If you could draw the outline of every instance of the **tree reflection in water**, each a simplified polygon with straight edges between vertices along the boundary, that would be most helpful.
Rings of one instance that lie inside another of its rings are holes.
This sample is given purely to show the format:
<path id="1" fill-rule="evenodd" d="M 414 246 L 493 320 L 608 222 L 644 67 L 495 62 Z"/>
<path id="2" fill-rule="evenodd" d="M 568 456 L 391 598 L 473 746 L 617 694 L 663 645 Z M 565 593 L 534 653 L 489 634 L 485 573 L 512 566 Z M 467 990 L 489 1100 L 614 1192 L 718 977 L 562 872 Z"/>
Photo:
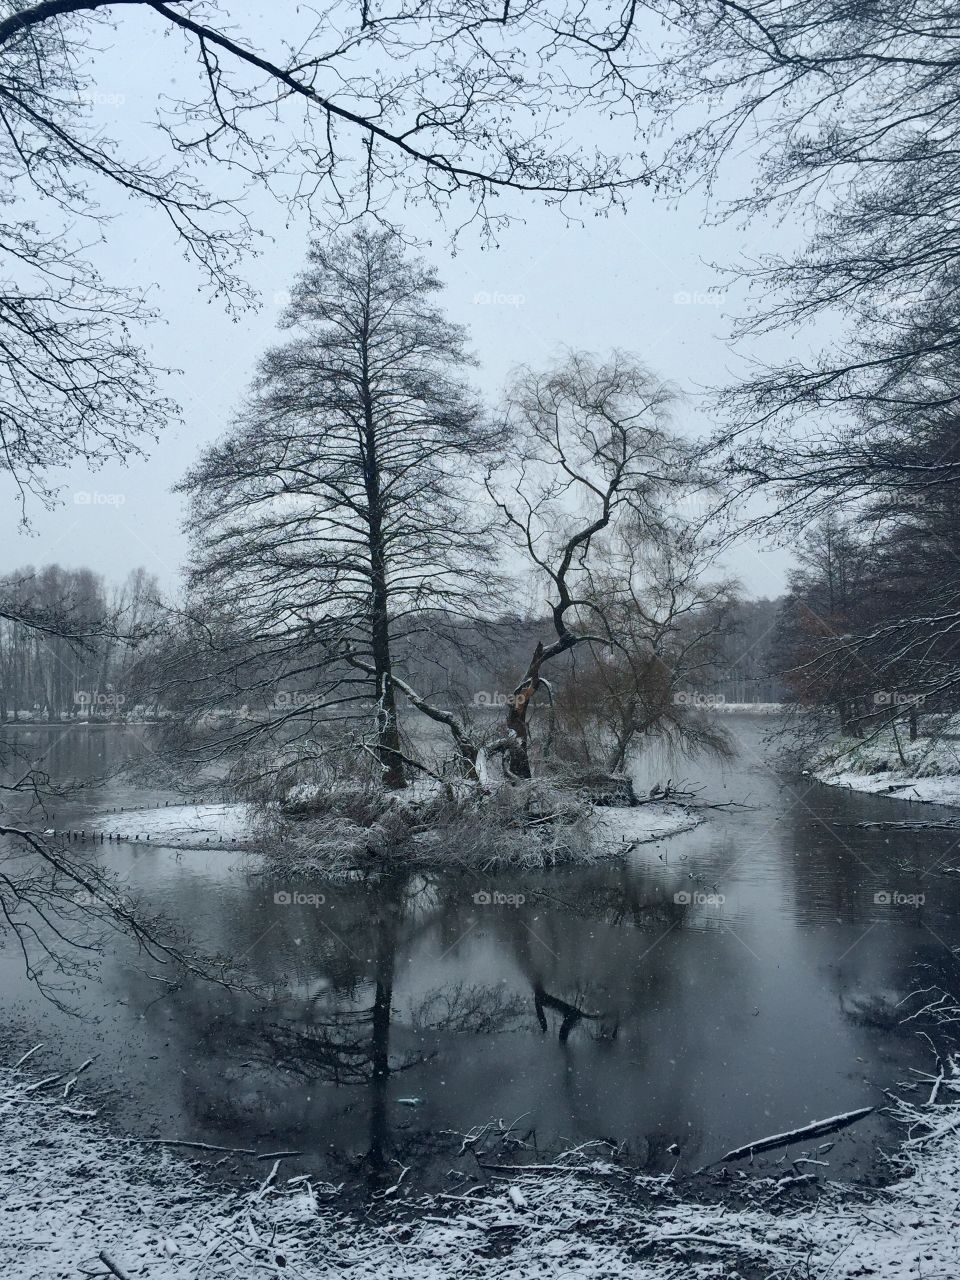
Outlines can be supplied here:
<path id="1" fill-rule="evenodd" d="M 204 1096 L 207 1121 L 213 1115 L 232 1132 L 247 1132 L 254 1112 L 262 1123 L 273 1117 L 275 1130 L 300 1148 L 312 1094 L 299 1090 L 304 1113 L 298 1121 L 290 1110 L 297 1105 L 284 1079 L 343 1089 L 347 1107 L 365 1111 L 364 1125 L 352 1124 L 353 1133 L 364 1132 L 363 1159 L 375 1183 L 392 1175 L 389 1164 L 394 1147 L 392 1126 L 409 1123 L 411 1111 L 405 1106 L 391 1117 L 390 1080 L 438 1056 L 438 1036 L 496 1036 L 513 1031 L 543 1035 L 565 1047 L 577 1027 L 593 1042 L 611 1047 L 619 1035 L 622 999 L 609 996 L 609 982 L 584 981 L 578 969 L 587 958 L 579 932 L 591 918 L 608 914 L 610 887 L 602 879 L 564 916 L 561 929 L 547 929 L 536 907 L 484 914 L 481 926 L 510 960 L 516 981 L 484 983 L 457 979 L 428 985 L 405 967 L 406 993 L 402 1008 L 396 1008 L 395 981 L 399 956 L 408 960 L 420 944 L 433 940 L 446 952 L 475 927 L 479 917 L 467 883 L 458 877 L 403 875 L 352 883 L 330 893 L 335 911 L 309 911 L 297 916 L 291 974 L 280 973 L 280 943 L 257 952 L 260 978 L 274 983 L 278 994 L 265 1006 L 235 1000 L 227 1012 L 197 986 L 178 995 L 177 1023 L 194 1028 L 187 1062 L 197 1061 L 197 1041 L 204 1047 L 199 1060 L 225 1060 L 223 1071 L 205 1075 L 188 1097 L 194 1107 Z M 631 921 L 658 907 L 658 897 L 633 883 L 625 917 Z M 590 963 L 591 974 L 605 969 L 603 948 Z M 245 920 L 237 924 L 255 940 L 254 924 Z M 616 894 L 622 924 L 625 900 Z M 617 954 L 608 954 L 611 967 L 618 964 Z"/>

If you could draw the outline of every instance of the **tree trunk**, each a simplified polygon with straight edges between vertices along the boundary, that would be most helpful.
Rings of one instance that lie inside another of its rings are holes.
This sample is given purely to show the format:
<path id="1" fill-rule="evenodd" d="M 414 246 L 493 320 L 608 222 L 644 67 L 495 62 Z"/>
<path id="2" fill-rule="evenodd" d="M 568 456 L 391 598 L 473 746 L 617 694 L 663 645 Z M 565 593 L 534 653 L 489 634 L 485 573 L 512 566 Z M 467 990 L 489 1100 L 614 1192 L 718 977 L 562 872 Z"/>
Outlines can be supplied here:
<path id="1" fill-rule="evenodd" d="M 402 756 L 390 651 L 389 600 L 377 431 L 370 380 L 367 325 L 365 320 L 362 337 L 362 367 L 365 440 L 365 482 L 371 579 L 371 642 L 377 692 L 377 755 L 383 771 L 383 785 L 395 791 L 406 787 L 406 781 Z"/>
<path id="2" fill-rule="evenodd" d="M 540 683 L 539 671 L 544 651 L 543 642 L 538 642 L 531 662 L 523 679 L 514 691 L 508 702 L 506 720 L 506 731 L 508 739 L 507 756 L 509 771 L 515 777 L 528 780 L 532 775 L 529 754 L 529 740 L 527 718 L 528 706 Z"/>
<path id="3" fill-rule="evenodd" d="M 406 786 L 397 716 L 395 695 L 388 658 L 385 665 L 377 660 L 377 682 L 380 693 L 377 706 L 377 755 L 382 768 L 384 786 L 392 790 L 402 789 Z"/>
<path id="4" fill-rule="evenodd" d="M 396 695 L 392 677 L 389 628 L 389 598 L 383 561 L 380 522 L 378 513 L 371 516 L 372 582 L 372 609 L 371 630 L 372 652 L 377 692 L 377 755 L 383 771 L 383 785 L 389 789 L 398 790 L 407 786 L 403 764 L 396 704 Z"/>
<path id="5" fill-rule="evenodd" d="M 861 724 L 857 713 L 856 705 L 842 699 L 838 704 L 838 712 L 842 734 L 859 739 L 863 737 Z"/>
<path id="6" fill-rule="evenodd" d="M 618 737 L 615 746 L 608 757 L 607 766 L 607 772 L 613 775 L 619 775 L 624 771 L 626 758 L 629 742 L 626 737 L 622 738 Z"/>

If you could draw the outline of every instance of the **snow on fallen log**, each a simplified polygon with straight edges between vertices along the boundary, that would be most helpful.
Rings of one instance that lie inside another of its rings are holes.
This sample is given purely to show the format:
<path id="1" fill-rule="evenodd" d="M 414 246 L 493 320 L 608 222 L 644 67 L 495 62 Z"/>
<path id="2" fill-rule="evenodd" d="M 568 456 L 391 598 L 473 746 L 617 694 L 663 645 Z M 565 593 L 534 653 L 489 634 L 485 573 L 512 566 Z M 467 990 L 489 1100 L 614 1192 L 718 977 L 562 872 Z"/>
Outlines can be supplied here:
<path id="1" fill-rule="evenodd" d="M 764 1151 L 771 1150 L 799 1141 L 825 1136 L 841 1130 L 857 1122 L 873 1112 L 875 1108 L 871 1106 L 858 1109 L 819 1121 L 779 1134 L 760 1139 L 731 1150 L 714 1163 L 729 1163 Z"/>
<path id="2" fill-rule="evenodd" d="M 513 1206 L 518 1211 L 526 1209 L 528 1203 L 526 1198 L 521 1190 L 517 1186 L 511 1185 L 507 1191 L 507 1195 Z"/>
<path id="3" fill-rule="evenodd" d="M 21 1057 L 14 1065 L 13 1070 L 16 1071 L 34 1054 L 44 1046 L 44 1042 L 39 1042 L 26 1052 Z"/>
<path id="4" fill-rule="evenodd" d="M 109 1269 L 107 1270 L 120 1280 L 132 1280 L 130 1274 L 119 1265 L 106 1250 L 101 1250 L 98 1256 L 100 1261 Z"/>
<path id="5" fill-rule="evenodd" d="M 269 1173 L 261 1185 L 254 1197 L 254 1201 L 262 1200 L 275 1180 L 279 1169 L 280 1163 L 279 1159 L 275 1160 Z"/>

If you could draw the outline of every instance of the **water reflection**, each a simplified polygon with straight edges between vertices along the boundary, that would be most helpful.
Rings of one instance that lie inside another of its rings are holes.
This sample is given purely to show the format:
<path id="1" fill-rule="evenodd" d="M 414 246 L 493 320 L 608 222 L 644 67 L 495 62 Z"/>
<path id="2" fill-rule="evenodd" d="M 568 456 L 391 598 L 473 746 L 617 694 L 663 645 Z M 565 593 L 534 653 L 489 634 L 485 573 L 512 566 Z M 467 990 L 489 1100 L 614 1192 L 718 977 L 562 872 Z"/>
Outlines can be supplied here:
<path id="1" fill-rule="evenodd" d="M 326 899 L 318 906 L 274 902 L 278 886 L 250 873 L 231 853 L 117 849 L 106 854 L 150 904 L 185 923 L 206 947 L 246 956 L 256 979 L 275 993 L 266 1004 L 196 984 L 168 993 L 133 955 L 116 955 L 82 998 L 91 1021 L 68 1023 L 38 1001 L 9 955 L 1 957 L 6 1009 L 27 1024 L 34 1039 L 51 1030 L 79 1057 L 97 1050 L 100 1079 L 126 1087 L 116 1104 L 118 1124 L 229 1145 L 267 1144 L 304 1151 L 303 1165 L 337 1178 L 363 1173 L 377 1186 L 395 1175 L 394 1157 L 431 1167 L 440 1182 L 449 1168 L 450 1133 L 499 1116 L 508 1123 L 520 1115 L 541 1146 L 606 1137 L 657 1167 L 694 1166 L 750 1138 L 873 1102 L 924 1057 L 892 1010 L 914 982 L 910 967 L 921 961 L 955 989 L 960 886 L 935 868 L 950 856 L 953 832 L 864 832 L 857 821 L 916 812 L 905 805 L 782 780 L 771 769 L 760 722 L 735 724 L 742 755 L 701 780 L 711 798 L 750 800 L 751 808 L 717 812 L 700 829 L 599 866 L 487 882 L 457 874 L 385 876 L 350 884 L 302 886 Z M 879 1132 L 879 1120 L 842 1135 L 832 1156 L 834 1175 L 853 1173 Z M 875 894 L 920 885 L 926 900 L 919 909 L 876 903 Z M 81 813 L 127 796 L 119 790 L 84 800 Z M 510 904 L 476 901 L 479 890 L 524 897 Z"/>

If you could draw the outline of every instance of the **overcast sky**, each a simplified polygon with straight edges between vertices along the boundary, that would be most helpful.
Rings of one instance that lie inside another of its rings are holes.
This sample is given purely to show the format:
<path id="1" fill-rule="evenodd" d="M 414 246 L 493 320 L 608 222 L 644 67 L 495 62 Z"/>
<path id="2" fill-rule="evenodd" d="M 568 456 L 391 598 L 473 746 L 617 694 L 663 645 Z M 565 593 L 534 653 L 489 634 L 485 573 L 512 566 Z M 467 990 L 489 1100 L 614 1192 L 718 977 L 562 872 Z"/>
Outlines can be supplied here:
<path id="1" fill-rule="evenodd" d="M 631 350 L 683 393 L 675 418 L 684 433 L 703 434 L 710 428 L 709 402 L 701 389 L 734 377 L 740 359 L 726 343 L 731 314 L 740 300 L 710 295 L 722 280 L 708 264 L 756 252 L 758 232 L 705 225 L 703 200 L 694 194 L 672 207 L 639 189 L 625 214 L 586 218 L 584 225 L 565 221 L 559 212 L 522 196 L 501 203 L 522 220 L 500 234 L 499 248 L 484 248 L 477 233 L 467 231 L 452 254 L 448 233 L 424 210 L 396 208 L 395 217 L 418 240 L 446 283 L 445 304 L 450 317 L 468 326 L 480 365 L 474 379 L 485 394 L 495 399 L 513 365 L 548 363 L 563 345 L 602 353 L 614 346 Z M 144 460 L 91 473 L 79 466 L 63 476 L 63 504 L 51 513 L 32 508 L 32 531 L 23 533 L 11 486 L 7 488 L 0 526 L 0 570 L 54 562 L 70 567 L 86 565 L 114 580 L 141 564 L 171 589 L 178 586 L 186 549 L 181 530 L 182 500 L 170 490 L 202 449 L 224 431 L 243 394 L 260 353 L 277 338 L 276 321 L 293 277 L 303 264 L 309 231 L 306 219 L 289 223 L 287 209 L 264 198 L 254 209 L 267 234 L 246 271 L 260 293 L 262 308 L 235 321 L 198 291 L 201 282 L 172 239 L 164 219 L 123 203 L 108 232 L 109 247 L 97 260 L 108 280 L 149 282 L 165 323 L 151 329 L 146 342 L 156 360 L 179 369 L 166 388 L 182 407 L 184 422 L 170 424 Z M 107 133 L 142 141 L 141 151 L 157 145 L 143 128 L 179 54 L 170 42 L 155 42 L 121 13 L 120 29 L 110 48 L 97 56 L 98 111 Z M 730 556 L 729 565 L 751 595 L 772 595 L 782 591 L 788 551 L 744 543 Z"/>

